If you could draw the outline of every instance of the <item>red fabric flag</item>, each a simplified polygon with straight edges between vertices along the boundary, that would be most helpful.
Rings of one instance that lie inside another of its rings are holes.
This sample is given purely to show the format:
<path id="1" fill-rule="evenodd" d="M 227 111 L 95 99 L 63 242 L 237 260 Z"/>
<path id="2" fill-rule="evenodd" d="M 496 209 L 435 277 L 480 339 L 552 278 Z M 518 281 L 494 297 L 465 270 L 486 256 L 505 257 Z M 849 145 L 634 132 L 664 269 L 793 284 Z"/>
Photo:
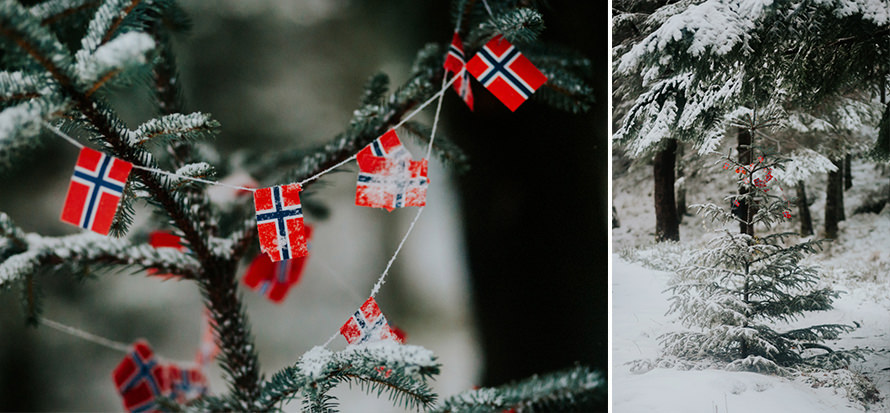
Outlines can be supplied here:
<path id="1" fill-rule="evenodd" d="M 410 206 L 424 206 L 427 187 L 429 183 L 428 174 L 428 164 L 426 159 L 418 161 L 411 160 L 411 155 L 402 145 L 394 130 L 390 130 L 359 152 L 356 157 L 360 169 L 357 181 L 356 196 L 356 205 L 361 206 L 383 208 L 391 212 L 394 208 Z"/>
<path id="2" fill-rule="evenodd" d="M 121 199 L 123 190 L 133 165 L 129 163 L 89 148 L 82 148 L 79 155 L 69 186 L 61 216 L 62 221 L 90 230 L 103 235 L 107 235 Z"/>
<path id="3" fill-rule="evenodd" d="M 385 318 L 373 297 L 370 297 L 346 322 L 340 329 L 340 332 L 345 338 L 349 344 L 357 344 L 373 342 L 384 340 L 397 340 L 395 335 L 391 330 Z"/>
<path id="4" fill-rule="evenodd" d="M 168 231 L 154 231 L 149 234 L 149 244 L 155 248 L 173 248 L 183 252 L 189 251 L 187 247 L 183 245 L 181 237 L 178 236 Z M 148 275 L 168 278 L 177 277 L 179 276 L 175 274 L 159 274 L 159 270 L 154 268 L 149 268 L 147 271 Z"/>
<path id="5" fill-rule="evenodd" d="M 460 74 L 460 78 L 454 81 L 452 85 L 453 88 L 467 105 L 472 112 L 473 108 L 473 95 L 471 90 L 469 73 L 464 69 L 466 62 L 463 45 L 458 33 L 455 32 L 445 60 L 444 67 L 447 73 Z"/>
<path id="6" fill-rule="evenodd" d="M 467 64 L 466 68 L 471 74 L 500 100 L 513 112 L 540 87 L 547 81 L 546 77 L 523 55 L 510 43 L 499 34 L 487 43 Z"/>
<path id="7" fill-rule="evenodd" d="M 242 279 L 243 283 L 253 290 L 258 291 L 274 303 L 281 303 L 291 288 L 299 282 L 308 256 L 273 262 L 265 254 L 260 254 L 253 260 Z M 305 229 L 305 238 L 307 242 L 311 236 L 311 227 L 307 225 Z"/>
<path id="8" fill-rule="evenodd" d="M 207 380 L 203 373 L 197 368 L 191 368 L 183 369 L 174 364 L 166 364 L 165 369 L 170 385 L 170 393 L 166 396 L 182 404 L 184 404 L 206 395 L 208 387 Z"/>
<path id="9" fill-rule="evenodd" d="M 160 411 L 159 407 L 155 402 L 156 397 L 168 395 L 170 388 L 170 383 L 165 370 L 155 359 L 152 351 L 147 342 L 140 340 L 133 345 L 133 351 L 127 355 L 114 370 L 112 376 L 115 385 L 122 397 L 124 408 L 130 412 L 148 412 Z"/>
<path id="10" fill-rule="evenodd" d="M 303 217 L 299 194 L 301 187 L 298 183 L 259 189 L 254 194 L 258 232 L 261 250 L 267 254 L 272 261 L 279 261 L 306 256 L 308 253 L 304 228 Z"/>

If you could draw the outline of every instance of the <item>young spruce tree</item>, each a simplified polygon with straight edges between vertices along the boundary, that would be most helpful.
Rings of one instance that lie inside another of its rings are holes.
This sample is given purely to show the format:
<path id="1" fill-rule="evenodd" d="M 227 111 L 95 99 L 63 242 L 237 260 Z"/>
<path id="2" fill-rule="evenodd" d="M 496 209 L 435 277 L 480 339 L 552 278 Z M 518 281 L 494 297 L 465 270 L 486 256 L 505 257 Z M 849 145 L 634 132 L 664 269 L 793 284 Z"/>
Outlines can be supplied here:
<path id="1" fill-rule="evenodd" d="M 132 171 L 112 227 L 112 238 L 86 233 L 56 237 L 24 232 L 9 216 L 0 212 L 0 290 L 22 290 L 29 322 L 40 324 L 38 295 L 32 294 L 38 270 L 85 275 L 101 269 L 159 270 L 198 284 L 206 307 L 215 324 L 215 335 L 228 389 L 181 406 L 171 399 L 161 401 L 166 410 L 233 411 L 274 411 L 293 398 L 301 398 L 306 411 L 331 411 L 336 405 L 329 391 L 339 384 L 350 383 L 373 395 L 387 394 L 397 404 L 414 408 L 433 408 L 437 397 L 427 383 L 440 369 L 431 351 L 412 345 L 381 345 L 351 346 L 337 353 L 318 346 L 306 353 L 291 366 L 264 378 L 259 365 L 255 341 L 239 291 L 236 270 L 257 239 L 253 205 L 245 201 L 222 205 L 211 202 L 205 186 L 148 170 L 161 169 L 192 177 L 211 179 L 229 170 L 233 164 L 210 165 L 211 159 L 221 159 L 209 142 L 221 126 L 206 113 L 184 113 L 171 36 L 188 28 L 189 20 L 173 0 L 50 0 L 27 7 L 15 0 L 1 0 L 0 13 L 0 169 L 27 162 L 30 148 L 62 142 L 48 131 L 55 127 L 86 145 L 139 167 Z M 443 63 L 451 33 L 443 33 L 443 44 L 430 44 L 420 50 L 406 82 L 390 93 L 386 75 L 373 76 L 346 130 L 319 148 L 285 151 L 248 158 L 247 170 L 284 171 L 260 177 L 263 187 L 299 182 L 351 157 L 436 93 L 443 82 Z M 469 57 L 497 33 L 525 50 L 549 80 L 535 98 L 557 107 L 576 112 L 586 110 L 592 93 L 578 72 L 590 67 L 590 61 L 543 45 L 537 38 L 544 26 L 535 2 L 491 1 L 493 17 L 487 14 L 488 4 L 471 0 L 456 0 L 453 9 Z M 498 388 L 480 389 L 448 400 L 439 408 L 443 411 L 560 410 L 586 410 L 603 399 L 604 388 L 602 376 L 581 366 L 569 370 Z M 147 88 L 153 96 L 160 115 L 133 129 L 123 122 L 107 98 L 111 90 L 122 87 Z M 164 220 L 149 220 L 146 225 L 161 221 L 183 240 L 189 251 L 151 248 L 140 235 L 132 227 L 135 201 L 149 204 Z M 433 150 L 444 160 L 461 160 L 460 151 L 441 139 Z M 407 127 L 425 132 L 424 126 L 410 122 Z"/>
<path id="2" fill-rule="evenodd" d="M 829 368 L 841 367 L 858 354 L 854 351 L 835 351 L 821 343 L 853 330 L 850 325 L 828 324 L 782 329 L 778 324 L 794 322 L 807 312 L 829 310 L 838 293 L 830 288 L 818 286 L 819 274 L 816 268 L 800 263 L 806 255 L 817 252 L 824 240 L 812 240 L 790 243 L 797 233 L 773 233 L 761 236 L 726 230 L 690 258 L 690 264 L 680 268 L 669 289 L 673 294 L 669 312 L 677 314 L 680 322 L 693 330 L 665 334 L 661 339 L 665 354 L 696 363 L 716 363 L 728 369 L 778 373 L 794 368 L 807 366 Z M 737 172 L 739 184 L 747 190 L 725 197 L 732 205 L 747 204 L 749 208 L 728 210 L 712 203 L 696 206 L 699 212 L 711 220 L 725 224 L 733 221 L 746 224 L 746 228 L 770 229 L 776 222 L 790 216 L 791 202 L 777 192 L 776 186 L 770 183 L 773 171 L 783 170 L 789 159 L 776 156 L 766 156 L 753 145 L 741 149 L 752 151 L 754 163 L 740 164 L 728 155 L 723 159 L 726 172 Z M 748 110 L 746 126 L 752 136 L 757 136 L 757 123 Z"/>

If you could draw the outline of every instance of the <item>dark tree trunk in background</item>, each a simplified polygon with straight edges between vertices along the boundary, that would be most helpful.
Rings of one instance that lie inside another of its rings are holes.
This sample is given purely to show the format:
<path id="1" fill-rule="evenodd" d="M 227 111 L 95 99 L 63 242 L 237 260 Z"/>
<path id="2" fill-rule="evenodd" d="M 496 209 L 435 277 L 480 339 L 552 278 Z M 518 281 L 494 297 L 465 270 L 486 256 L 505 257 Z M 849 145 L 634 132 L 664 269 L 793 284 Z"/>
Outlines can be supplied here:
<path id="1" fill-rule="evenodd" d="M 606 372 L 608 365 L 607 237 L 609 212 L 607 164 L 609 160 L 607 66 L 607 17 L 600 2 L 550 1 L 542 10 L 547 28 L 542 35 L 546 40 L 576 48 L 593 61 L 593 84 L 596 102 L 589 113 L 576 115 L 550 108 L 532 99 L 512 113 L 474 80 L 475 112 L 470 112 L 454 93 L 446 93 L 443 114 L 447 134 L 469 155 L 471 170 L 457 177 L 469 262 L 474 309 L 483 356 L 484 370 L 480 385 L 496 385 L 538 374 L 571 367 L 578 362 Z M 452 28 L 447 27 L 448 2 L 439 2 L 436 19 L 443 21 L 427 41 L 449 42 Z"/>
<path id="2" fill-rule="evenodd" d="M 847 154 L 844 161 L 844 190 L 846 191 L 850 189 L 853 185 L 853 181 L 851 169 L 852 155 Z"/>
<path id="3" fill-rule="evenodd" d="M 743 165 L 750 165 L 753 161 L 753 152 L 751 148 L 752 141 L 750 131 L 746 129 L 738 129 L 737 140 L 738 162 Z M 748 225 L 754 214 L 754 207 L 750 206 L 748 202 L 740 202 L 740 206 L 737 209 L 737 214 L 744 222 L 740 222 L 740 233 L 744 233 L 753 236 L 754 232 L 753 225 Z M 743 185 L 739 187 L 739 195 L 745 195 L 748 191 L 748 185 Z"/>
<path id="4" fill-rule="evenodd" d="M 656 220 L 656 238 L 657 242 L 668 241 L 678 241 L 680 236 L 679 231 L 679 221 L 674 194 L 675 170 L 677 143 L 675 139 L 668 139 L 662 149 L 655 155 L 653 164 L 654 186 L 654 200 Z"/>
<path id="5" fill-rule="evenodd" d="M 685 180 L 681 180 L 685 177 L 683 163 L 684 145 L 678 143 L 676 154 L 676 178 L 680 183 L 676 189 L 676 198 L 678 219 L 678 223 L 682 223 L 683 217 L 687 213 L 686 200 L 686 185 Z"/>
<path id="6" fill-rule="evenodd" d="M 845 220 L 844 191 L 844 183 L 846 176 L 846 164 L 845 159 L 842 157 L 833 162 L 837 166 L 839 175 L 839 183 L 836 189 L 838 193 L 837 196 L 837 218 L 839 222 Z"/>
<path id="7" fill-rule="evenodd" d="M 796 185 L 797 197 L 797 205 L 799 210 L 800 228 L 800 235 L 803 236 L 813 235 L 813 230 L 812 219 L 807 200 L 805 185 L 804 181 L 800 180 Z"/>
<path id="8" fill-rule="evenodd" d="M 825 238 L 836 239 L 838 234 L 838 224 L 840 215 L 841 201 L 842 195 L 841 191 L 842 183 L 842 161 L 838 160 L 833 160 L 834 164 L 839 167 L 836 171 L 828 173 L 828 179 L 826 191 L 825 222 Z"/>

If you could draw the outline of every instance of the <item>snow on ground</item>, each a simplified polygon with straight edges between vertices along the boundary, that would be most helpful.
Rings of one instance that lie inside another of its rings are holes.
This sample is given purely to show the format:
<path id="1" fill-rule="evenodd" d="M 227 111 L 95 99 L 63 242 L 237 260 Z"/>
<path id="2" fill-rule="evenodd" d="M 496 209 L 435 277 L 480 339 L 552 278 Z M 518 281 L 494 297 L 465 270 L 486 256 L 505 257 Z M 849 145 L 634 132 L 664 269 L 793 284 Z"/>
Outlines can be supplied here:
<path id="1" fill-rule="evenodd" d="M 613 204 L 618 210 L 621 227 L 613 229 L 613 404 L 615 413 L 646 411 L 673 412 L 819 412 L 890 411 L 890 284 L 890 207 L 885 207 L 881 214 L 852 214 L 870 192 L 887 183 L 887 175 L 871 164 L 854 159 L 853 169 L 854 185 L 845 195 L 847 220 L 840 223 L 840 236 L 821 253 L 808 258 L 805 263 L 822 267 L 823 283 L 843 292 L 831 311 L 811 313 L 791 325 L 838 323 L 858 326 L 856 330 L 827 345 L 833 348 L 870 348 L 864 360 L 850 365 L 850 371 L 862 374 L 872 382 L 886 400 L 865 406 L 849 399 L 847 392 L 850 388 L 834 385 L 849 375 L 846 371 L 793 377 L 780 377 L 754 373 L 713 370 L 684 371 L 672 368 L 655 368 L 644 373 L 632 373 L 630 361 L 654 360 L 661 354 L 657 338 L 664 333 L 685 329 L 667 314 L 669 293 L 663 292 L 674 273 L 652 269 L 670 270 L 683 257 L 714 236 L 710 224 L 695 216 L 683 217 L 680 244 L 655 244 L 651 165 L 636 165 L 626 170 L 617 165 L 613 177 Z M 687 204 L 711 202 L 726 206 L 721 197 L 733 191 L 733 178 L 712 158 L 696 161 L 701 169 L 687 171 Z M 824 225 L 825 174 L 816 174 L 806 181 L 808 196 L 817 200 L 810 206 L 817 235 Z M 797 209 L 793 208 L 794 219 L 779 226 L 775 231 L 796 231 L 799 227 Z"/>
<path id="2" fill-rule="evenodd" d="M 864 412 L 864 407 L 848 399 L 843 389 L 805 383 L 803 378 L 789 378 L 746 372 L 735 372 L 709 369 L 684 371 L 670 368 L 658 368 L 639 374 L 630 371 L 630 361 L 646 359 L 653 360 L 661 354 L 657 338 L 662 334 L 683 328 L 666 315 L 668 294 L 663 292 L 672 273 L 646 269 L 639 264 L 629 263 L 615 254 L 613 258 L 613 348 L 612 400 L 614 412 L 742 412 L 755 411 L 760 413 L 821 412 Z M 835 309 L 802 321 L 809 322 L 847 322 L 858 320 L 863 327 L 833 345 L 841 347 L 886 345 L 890 328 L 888 299 L 879 304 L 864 298 L 869 292 L 858 294 L 847 294 L 837 301 Z M 867 374 L 879 367 L 890 367 L 890 359 L 885 351 L 868 357 L 866 362 L 853 367 Z M 886 406 L 874 405 L 870 409 L 880 411 Z M 885 391 L 888 378 L 884 371 L 883 378 Z"/>

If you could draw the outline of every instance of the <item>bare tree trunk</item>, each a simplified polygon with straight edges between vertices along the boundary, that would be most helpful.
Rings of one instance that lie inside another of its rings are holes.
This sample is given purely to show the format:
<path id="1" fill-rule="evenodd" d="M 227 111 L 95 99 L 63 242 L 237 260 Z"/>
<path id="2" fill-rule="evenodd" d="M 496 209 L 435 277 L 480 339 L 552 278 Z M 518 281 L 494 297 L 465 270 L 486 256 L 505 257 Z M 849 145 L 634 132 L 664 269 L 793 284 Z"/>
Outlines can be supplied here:
<path id="1" fill-rule="evenodd" d="M 838 207 L 837 212 L 837 218 L 839 222 L 845 220 L 844 191 L 844 183 L 846 175 L 846 163 L 845 158 L 841 157 L 836 160 L 834 165 L 838 167 L 839 178 L 839 182 L 837 186 L 837 193 L 838 191 L 837 200 Z"/>
<path id="2" fill-rule="evenodd" d="M 657 242 L 679 240 L 679 223 L 674 194 L 675 166 L 677 143 L 675 139 L 669 139 L 662 150 L 656 154 L 653 162 L 654 184 L 654 198 L 656 218 L 656 238 Z"/>
<path id="3" fill-rule="evenodd" d="M 676 188 L 676 197 L 677 205 L 678 223 L 682 223 L 683 217 L 687 214 L 686 199 L 686 184 L 684 178 L 683 156 L 684 148 L 682 144 L 678 143 L 676 154 L 676 165 L 677 181 L 679 184 Z"/>
<path id="4" fill-rule="evenodd" d="M 796 186 L 797 194 L 797 205 L 799 210 L 800 224 L 800 235 L 803 236 L 814 235 L 812 219 L 807 200 L 805 185 L 804 180 L 799 180 Z"/>
<path id="5" fill-rule="evenodd" d="M 825 222 L 825 238 L 836 239 L 838 234 L 838 229 L 840 201 L 840 187 L 842 187 L 842 165 L 840 160 L 833 160 L 834 164 L 840 167 L 836 171 L 828 173 L 828 181 L 826 191 Z"/>
<path id="6" fill-rule="evenodd" d="M 845 158 L 844 165 L 844 181 L 845 179 L 844 190 L 846 191 L 850 189 L 853 185 L 851 169 L 852 158 L 852 154 L 847 154 Z"/>
<path id="7" fill-rule="evenodd" d="M 747 165 L 753 163 L 753 153 L 751 149 L 752 140 L 750 131 L 746 129 L 739 129 L 737 136 L 738 143 L 737 150 L 739 155 L 738 162 L 743 165 Z M 754 232 L 753 225 L 749 225 L 754 214 L 754 208 L 747 202 L 740 202 L 737 212 L 738 216 L 742 217 L 743 222 L 740 223 L 740 233 L 744 233 L 753 236 Z M 745 184 L 739 187 L 739 194 L 744 195 L 748 192 L 748 188 Z"/>

